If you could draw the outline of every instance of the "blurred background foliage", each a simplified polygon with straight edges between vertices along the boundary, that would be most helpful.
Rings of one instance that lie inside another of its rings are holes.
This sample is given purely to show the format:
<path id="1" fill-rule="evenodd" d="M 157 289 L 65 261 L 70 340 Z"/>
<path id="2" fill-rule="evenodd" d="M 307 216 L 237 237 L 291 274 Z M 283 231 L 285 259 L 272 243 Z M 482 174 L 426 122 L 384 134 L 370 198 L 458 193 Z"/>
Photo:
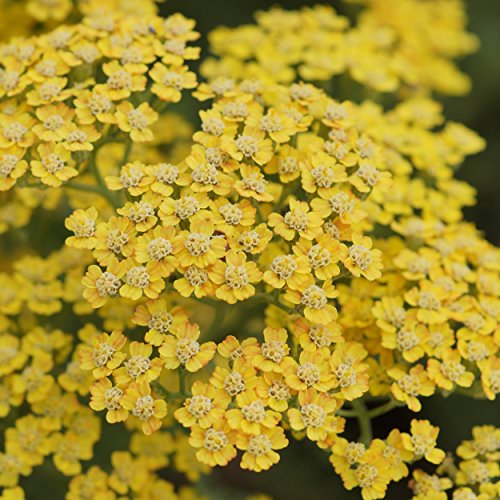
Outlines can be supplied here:
<path id="1" fill-rule="evenodd" d="M 467 96 L 444 98 L 436 96 L 444 105 L 445 116 L 450 120 L 462 122 L 479 133 L 487 140 L 487 150 L 468 159 L 458 172 L 458 177 L 472 184 L 477 190 L 477 205 L 466 210 L 466 218 L 474 222 L 492 243 L 500 244 L 500 117 L 500 0 L 467 0 L 466 4 L 469 17 L 469 30 L 481 37 L 480 51 L 459 62 L 462 69 L 472 77 L 473 89 Z M 320 500 L 334 498 L 339 500 L 359 498 L 359 493 L 347 492 L 332 469 L 325 455 L 311 444 L 294 442 L 283 454 L 281 462 L 269 471 L 259 474 L 241 471 L 234 463 L 228 467 L 216 470 L 214 476 L 205 482 L 204 488 L 210 499 L 243 499 L 244 493 L 259 491 L 267 493 L 277 500 Z M 346 13 L 345 4 L 339 1 L 321 2 L 310 0 L 283 0 L 279 2 L 264 0 L 231 1 L 227 0 L 170 0 L 161 7 L 165 13 L 179 11 L 197 21 L 197 28 L 202 34 L 202 60 L 208 50 L 206 34 L 219 25 L 232 27 L 253 22 L 253 12 L 278 5 L 289 10 L 319 3 L 328 3 L 341 13 Z M 461 440 L 468 438 L 472 425 L 499 423 L 500 404 L 487 401 L 473 401 L 462 396 L 455 395 L 445 399 L 436 396 L 425 401 L 419 418 L 428 418 L 441 428 L 439 443 L 445 450 L 454 450 Z M 385 437 L 392 428 L 407 429 L 413 416 L 405 409 L 398 409 L 373 421 L 375 437 Z M 387 499 L 403 500 L 411 497 L 404 480 L 389 487 Z M 357 439 L 354 423 L 351 430 L 350 439 Z M 195 103 L 189 111 L 195 114 Z M 419 468 L 426 468 L 424 463 L 418 463 Z"/>

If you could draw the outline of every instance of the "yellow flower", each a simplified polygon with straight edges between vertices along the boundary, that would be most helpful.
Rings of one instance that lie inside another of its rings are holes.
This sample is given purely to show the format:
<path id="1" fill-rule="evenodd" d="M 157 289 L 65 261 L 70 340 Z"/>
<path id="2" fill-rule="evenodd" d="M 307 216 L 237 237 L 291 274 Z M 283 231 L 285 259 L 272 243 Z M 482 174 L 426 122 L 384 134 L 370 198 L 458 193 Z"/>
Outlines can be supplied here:
<path id="1" fill-rule="evenodd" d="M 120 366 L 126 357 L 126 354 L 121 351 L 126 342 L 126 338 L 121 331 L 116 330 L 110 334 L 104 333 L 97 335 L 92 338 L 92 346 L 81 344 L 78 349 L 81 364 L 80 367 L 84 370 L 93 370 L 94 377 L 99 379 L 110 375 L 118 366 Z"/>
<path id="2" fill-rule="evenodd" d="M 337 427 L 337 423 L 336 419 L 332 414 L 336 407 L 336 401 L 330 396 L 326 394 L 316 392 L 314 389 L 310 388 L 305 391 L 301 391 L 298 396 L 299 408 L 292 408 L 288 410 L 288 415 L 291 428 L 297 431 L 305 430 L 308 438 L 313 441 L 317 441 L 324 440 L 328 434 L 336 431 Z"/>
<path id="3" fill-rule="evenodd" d="M 108 98 L 113 101 L 118 101 L 129 98 L 132 92 L 144 91 L 146 84 L 146 79 L 143 75 L 131 73 L 121 65 L 118 61 L 115 60 L 102 65 L 102 69 L 107 78 L 106 83 L 95 86 L 95 91 L 102 93 L 103 96 Z M 122 102 L 121 104 L 126 104 L 126 102 Z"/>
<path id="4" fill-rule="evenodd" d="M 138 107 L 134 107 L 130 102 L 126 101 L 119 104 L 115 114 L 118 127 L 123 131 L 130 134 L 130 139 L 134 142 L 139 143 L 151 141 L 153 138 L 153 134 L 149 126 L 155 122 L 158 118 L 158 115 L 148 103 L 141 103 Z"/>
<path id="5" fill-rule="evenodd" d="M 321 287 L 315 284 L 315 279 L 310 276 L 301 286 L 299 290 L 295 290 L 287 289 L 284 298 L 293 304 L 304 306 L 304 314 L 305 318 L 312 322 L 322 325 L 328 325 L 334 321 L 338 316 L 336 308 L 331 304 L 328 303 L 330 298 L 338 297 L 338 292 L 330 280 L 323 282 Z"/>
<path id="6" fill-rule="evenodd" d="M 65 219 L 65 227 L 74 233 L 74 236 L 70 236 L 65 240 L 66 245 L 78 248 L 82 248 L 93 249 L 97 241 L 96 235 L 96 222 L 98 215 L 97 210 L 93 207 L 86 210 L 81 209 L 77 210 L 70 216 Z"/>
<path id="7" fill-rule="evenodd" d="M 189 71 L 187 66 L 172 66 L 168 67 L 160 63 L 156 63 L 150 71 L 150 75 L 154 82 L 151 89 L 152 93 L 158 96 L 161 100 L 169 102 L 179 102 L 181 98 L 181 90 L 188 89 L 196 87 L 197 83 L 195 74 Z"/>
<path id="8" fill-rule="evenodd" d="M 31 168 L 31 173 L 36 177 L 38 177 L 43 184 L 53 187 L 59 187 L 64 182 L 78 175 L 78 171 L 73 167 L 74 163 L 70 152 L 61 144 L 43 143 L 38 146 L 37 151 L 39 156 L 39 160 L 32 160 L 30 164 Z"/>
<path id="9" fill-rule="evenodd" d="M 411 422 L 411 435 L 404 433 L 402 435 L 403 444 L 405 448 L 413 453 L 415 459 L 424 458 L 431 463 L 438 464 L 442 462 L 445 456 L 444 451 L 435 447 L 438 434 L 439 434 L 439 428 L 432 426 L 428 420 L 419 420 L 413 419 Z"/>
<path id="10" fill-rule="evenodd" d="M 391 386 L 391 391 L 394 397 L 399 401 L 405 402 L 409 409 L 416 412 L 421 411 L 421 403 L 416 396 L 429 396 L 433 394 L 435 390 L 435 385 L 429 378 L 423 366 L 417 365 L 406 371 L 403 367 L 397 366 L 388 370 L 388 375 L 396 381 Z"/>
<path id="11" fill-rule="evenodd" d="M 123 367 L 113 370 L 113 374 L 118 386 L 127 386 L 132 382 L 138 383 L 147 382 L 151 382 L 159 377 L 165 362 L 157 356 L 150 360 L 152 353 L 152 346 L 148 344 L 135 341 L 129 345 L 130 356 L 123 361 Z"/>
<path id="12" fill-rule="evenodd" d="M 148 300 L 145 304 L 141 304 L 137 306 L 131 319 L 132 323 L 142 326 L 147 326 L 148 330 L 145 336 L 145 341 L 155 346 L 160 346 L 166 338 L 166 335 L 174 331 L 181 325 L 187 322 L 189 316 L 188 312 L 178 306 L 169 308 L 167 301 L 163 298 L 152 300 Z"/>
<path id="13" fill-rule="evenodd" d="M 273 465 L 279 462 L 280 456 L 275 450 L 279 450 L 284 448 L 289 444 L 281 427 L 274 427 L 272 428 L 265 428 L 257 435 L 249 435 L 238 433 L 236 439 L 236 447 L 244 451 L 240 465 L 242 469 L 247 469 L 256 472 L 267 470 Z"/>
<path id="14" fill-rule="evenodd" d="M 183 406 L 175 411 L 175 418 L 185 427 L 191 427 L 197 425 L 206 430 L 223 419 L 225 411 L 231 399 L 224 391 L 202 382 L 198 380 L 192 386 L 191 390 L 192 396 L 184 401 Z"/>
<path id="15" fill-rule="evenodd" d="M 106 415 L 106 421 L 112 424 L 126 420 L 129 412 L 120 404 L 124 396 L 124 390 L 118 386 L 112 384 L 112 382 L 107 378 L 102 378 L 92 384 L 90 388 L 91 399 L 89 405 L 93 410 L 98 411 L 107 410 Z"/>
<path id="16" fill-rule="evenodd" d="M 28 164 L 26 160 L 23 159 L 24 153 L 23 149 L 15 147 L 10 148 L 0 152 L 0 191 L 6 191 L 12 188 L 18 179 L 24 175 L 28 168 Z"/>
<path id="17" fill-rule="evenodd" d="M 269 162 L 272 156 L 273 145 L 271 141 L 265 138 L 265 133 L 262 131 L 253 127 L 246 126 L 241 133 L 235 138 L 231 138 L 225 135 L 221 136 L 221 148 L 233 158 L 238 161 L 248 161 L 253 160 L 259 165 L 263 165 Z"/>
<path id="18" fill-rule="evenodd" d="M 167 413 L 167 403 L 161 399 L 154 399 L 151 395 L 151 387 L 146 381 L 141 383 L 134 383 L 128 386 L 123 397 L 121 398 L 120 403 L 125 410 L 127 410 L 141 421 L 141 428 L 146 435 L 150 435 L 161 427 L 162 423 L 161 419 L 165 417 Z"/>
<path id="19" fill-rule="evenodd" d="M 368 237 L 353 233 L 352 238 L 352 244 L 344 255 L 342 261 L 346 268 L 356 277 L 362 276 L 371 281 L 380 278 L 383 266 L 382 261 L 382 252 L 377 249 L 372 249 L 372 240 Z"/>
<path id="20" fill-rule="evenodd" d="M 320 351 L 303 351 L 300 355 L 298 361 L 290 357 L 285 360 L 281 368 L 281 371 L 285 377 L 286 383 L 291 389 L 300 393 L 306 391 L 310 388 L 313 388 L 320 392 L 328 392 L 334 385 L 333 377 L 329 365 L 330 352 Z"/>
<path id="21" fill-rule="evenodd" d="M 208 272 L 211 279 L 215 284 L 219 285 L 216 290 L 216 297 L 230 304 L 247 299 L 255 294 L 255 288 L 252 284 L 260 281 L 263 275 L 255 263 L 246 259 L 246 255 L 242 252 L 231 250 L 225 255 L 225 263 L 219 260 L 210 268 Z"/>
<path id="22" fill-rule="evenodd" d="M 212 467 L 217 465 L 222 466 L 226 466 L 236 455 L 236 450 L 234 447 L 234 431 L 231 430 L 225 420 L 219 419 L 214 422 L 210 427 L 204 428 L 199 425 L 194 425 L 191 429 L 189 440 L 189 444 L 195 448 L 197 448 L 196 457 L 199 461 Z"/>
<path id="23" fill-rule="evenodd" d="M 466 370 L 466 368 L 461 362 L 461 357 L 459 351 L 448 349 L 442 352 L 441 360 L 429 359 L 427 363 L 427 372 L 431 380 L 439 387 L 446 390 L 452 390 L 455 384 L 461 387 L 470 387 L 474 380 L 474 374 Z"/>
<path id="24" fill-rule="evenodd" d="M 139 264 L 130 258 L 122 263 L 123 280 L 124 284 L 120 287 L 119 292 L 121 296 L 135 301 L 139 299 L 144 295 L 151 299 L 157 298 L 165 286 L 162 269 L 158 262 L 149 262 L 145 265 L 136 265 Z"/>
<path id="25" fill-rule="evenodd" d="M 247 390 L 235 396 L 237 408 L 233 408 L 226 411 L 225 416 L 230 428 L 251 435 L 259 435 L 264 428 L 272 429 L 281 421 L 281 415 L 274 411 L 266 409 L 263 401 L 259 398 L 255 392 L 251 390 Z"/>
<path id="26" fill-rule="evenodd" d="M 318 211 L 310 211 L 309 205 L 305 202 L 298 201 L 294 199 L 290 199 L 289 204 L 290 210 L 283 216 L 277 213 L 271 213 L 268 219 L 268 225 L 274 229 L 275 233 L 281 236 L 288 241 L 293 240 L 296 234 L 308 240 L 312 240 L 321 233 L 321 226 L 323 222 L 323 218 Z"/>
<path id="27" fill-rule="evenodd" d="M 252 357 L 252 362 L 255 367 L 265 372 L 281 372 L 290 349 L 287 343 L 288 332 L 283 328 L 276 328 L 266 327 L 263 332 L 264 340 L 260 347 L 260 352 L 256 352 Z"/>
<path id="28" fill-rule="evenodd" d="M 85 288 L 83 292 L 83 297 L 91 304 L 93 308 L 97 308 L 101 307 L 108 301 L 109 297 L 118 295 L 122 283 L 120 279 L 123 275 L 123 269 L 116 260 L 110 263 L 104 272 L 99 266 L 93 265 L 89 266 L 88 270 L 82 280 L 82 283 Z"/>
<path id="29" fill-rule="evenodd" d="M 175 238 L 173 244 L 173 250 L 181 266 L 185 268 L 193 265 L 199 268 L 206 268 L 214 264 L 219 259 L 225 256 L 226 252 L 226 242 L 225 238 L 214 234 L 215 228 L 214 224 L 209 221 L 205 221 L 200 218 L 195 218 L 191 219 L 190 230 L 179 233 Z"/>
<path id="30" fill-rule="evenodd" d="M 169 369 L 175 369 L 181 366 L 190 372 L 196 372 L 205 366 L 213 357 L 216 350 L 216 344 L 212 341 L 201 344 L 197 341 L 200 335 L 200 330 L 198 324 L 193 324 L 186 322 L 182 322 L 175 330 L 172 335 L 167 335 L 162 345 L 159 350 L 160 355 L 165 362 L 165 367 Z"/>

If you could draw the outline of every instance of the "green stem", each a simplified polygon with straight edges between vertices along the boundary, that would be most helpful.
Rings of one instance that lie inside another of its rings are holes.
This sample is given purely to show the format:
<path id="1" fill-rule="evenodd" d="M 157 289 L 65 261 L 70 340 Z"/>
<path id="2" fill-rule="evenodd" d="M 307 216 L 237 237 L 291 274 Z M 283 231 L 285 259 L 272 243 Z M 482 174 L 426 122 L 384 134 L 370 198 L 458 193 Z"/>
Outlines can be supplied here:
<path id="1" fill-rule="evenodd" d="M 184 398 L 184 395 L 180 392 L 170 392 L 156 380 L 150 383 L 154 391 L 163 399 L 168 402 L 178 400 Z"/>
<path id="2" fill-rule="evenodd" d="M 359 441 L 363 443 L 368 446 L 373 439 L 373 435 L 371 423 L 370 418 L 368 411 L 364 402 L 358 399 L 353 401 L 352 405 L 357 414 L 357 418 L 360 430 L 360 434 Z"/>
<path id="3" fill-rule="evenodd" d="M 185 368 L 182 366 L 180 367 L 179 368 L 179 391 L 181 395 L 186 396 L 187 396 L 186 385 L 186 372 Z"/>
<path id="4" fill-rule="evenodd" d="M 109 203 L 115 208 L 119 208 L 120 204 L 118 200 L 114 197 L 108 189 L 106 184 L 97 166 L 96 161 L 96 151 L 94 150 L 91 155 L 89 159 L 89 165 L 90 169 L 94 176 L 97 182 L 98 186 L 98 191 L 102 196 L 106 198 Z"/>

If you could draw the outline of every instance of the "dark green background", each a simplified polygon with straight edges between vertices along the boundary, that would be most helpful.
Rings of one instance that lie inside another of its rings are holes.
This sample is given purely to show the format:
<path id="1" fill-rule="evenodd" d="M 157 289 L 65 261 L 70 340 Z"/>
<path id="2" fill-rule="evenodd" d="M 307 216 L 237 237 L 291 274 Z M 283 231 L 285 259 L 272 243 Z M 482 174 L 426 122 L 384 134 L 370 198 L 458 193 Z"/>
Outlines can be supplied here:
<path id="1" fill-rule="evenodd" d="M 466 218 L 474 221 L 491 242 L 500 244 L 500 198 L 497 191 L 500 187 L 500 141 L 498 137 L 500 128 L 500 2 L 496 0 L 471 0 L 466 3 L 470 20 L 470 30 L 480 36 L 481 46 L 480 51 L 460 61 L 460 67 L 472 77 L 474 90 L 467 96 L 441 99 L 445 105 L 445 114 L 450 120 L 461 121 L 481 134 L 489 142 L 486 151 L 468 159 L 459 172 L 459 178 L 466 180 L 478 190 L 477 205 L 466 210 Z M 311 500 L 360 498 L 359 491 L 347 492 L 331 468 L 325 455 L 309 443 L 295 443 L 282 453 L 282 461 L 268 472 L 258 474 L 242 472 L 234 461 L 228 468 L 218 469 L 206 486 L 206 491 L 211 499 L 240 499 L 243 491 L 262 491 L 270 494 L 277 500 Z M 253 22 L 253 14 L 256 10 L 269 8 L 276 5 L 291 9 L 319 3 L 305 0 L 292 0 L 277 2 L 262 0 L 208 0 L 168 0 L 162 9 L 165 13 L 179 11 L 197 21 L 197 28 L 202 34 L 203 58 L 207 53 L 206 34 L 218 25 L 235 26 Z M 460 395 L 445 399 L 435 397 L 424 401 L 424 408 L 417 418 L 428 418 L 442 429 L 438 442 L 445 450 L 453 450 L 460 441 L 469 437 L 471 427 L 476 424 L 499 423 L 500 406 L 486 401 L 473 401 Z M 407 430 L 411 419 L 416 415 L 402 409 L 374 420 L 375 435 L 383 438 L 394 426 Z M 397 500 L 409 499 L 411 495 L 404 481 L 389 487 L 387 498 Z M 327 2 L 342 11 L 341 2 Z"/>

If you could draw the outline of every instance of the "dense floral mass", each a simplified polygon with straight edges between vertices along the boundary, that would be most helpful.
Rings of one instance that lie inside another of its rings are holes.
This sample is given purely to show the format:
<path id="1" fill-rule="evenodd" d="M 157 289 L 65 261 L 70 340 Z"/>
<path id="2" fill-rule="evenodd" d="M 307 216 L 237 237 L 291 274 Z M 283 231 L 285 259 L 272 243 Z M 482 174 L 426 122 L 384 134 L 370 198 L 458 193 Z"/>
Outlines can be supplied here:
<path id="1" fill-rule="evenodd" d="M 6 28 L 0 52 L 0 231 L 3 242 L 0 278 L 0 412 L 3 437 L 0 458 L 1 499 L 23 499 L 25 482 L 51 459 L 57 472 L 68 477 L 66 498 L 208 498 L 198 486 L 211 469 L 235 461 L 243 469 L 260 473 L 285 460 L 290 441 L 307 439 L 317 446 L 347 489 L 358 488 L 364 500 L 383 498 L 390 483 L 406 479 L 414 499 L 488 500 L 499 497 L 500 430 L 488 425 L 472 428 L 472 438 L 447 455 L 439 446 L 439 428 L 418 415 L 428 396 L 456 393 L 493 400 L 500 391 L 498 337 L 500 253 L 462 215 L 462 207 L 474 204 L 474 189 L 453 175 L 465 158 L 484 149 L 484 140 L 463 124 L 446 121 L 433 93 L 460 94 L 468 90 L 469 82 L 452 60 L 476 49 L 477 39 L 466 31 L 461 1 L 365 0 L 357 19 L 348 19 L 326 6 L 289 11 L 276 8 L 256 14 L 256 25 L 217 29 L 209 35 L 211 56 L 204 57 L 198 77 L 193 62 L 201 57 L 195 22 L 177 13 L 161 18 L 154 2 L 121 0 L 30 0 L 2 5 L 5 17 L 24 21 Z M 410 426 L 374 439 L 370 420 L 401 406 L 414 416 Z M 190 93 L 198 100 L 199 123 L 192 126 L 174 105 Z M 164 478 L 168 468 L 184 476 L 181 488 Z M 116 428 L 120 439 L 104 448 L 98 446 Z M 359 436 L 349 441 L 343 432 L 352 428 Z"/>

